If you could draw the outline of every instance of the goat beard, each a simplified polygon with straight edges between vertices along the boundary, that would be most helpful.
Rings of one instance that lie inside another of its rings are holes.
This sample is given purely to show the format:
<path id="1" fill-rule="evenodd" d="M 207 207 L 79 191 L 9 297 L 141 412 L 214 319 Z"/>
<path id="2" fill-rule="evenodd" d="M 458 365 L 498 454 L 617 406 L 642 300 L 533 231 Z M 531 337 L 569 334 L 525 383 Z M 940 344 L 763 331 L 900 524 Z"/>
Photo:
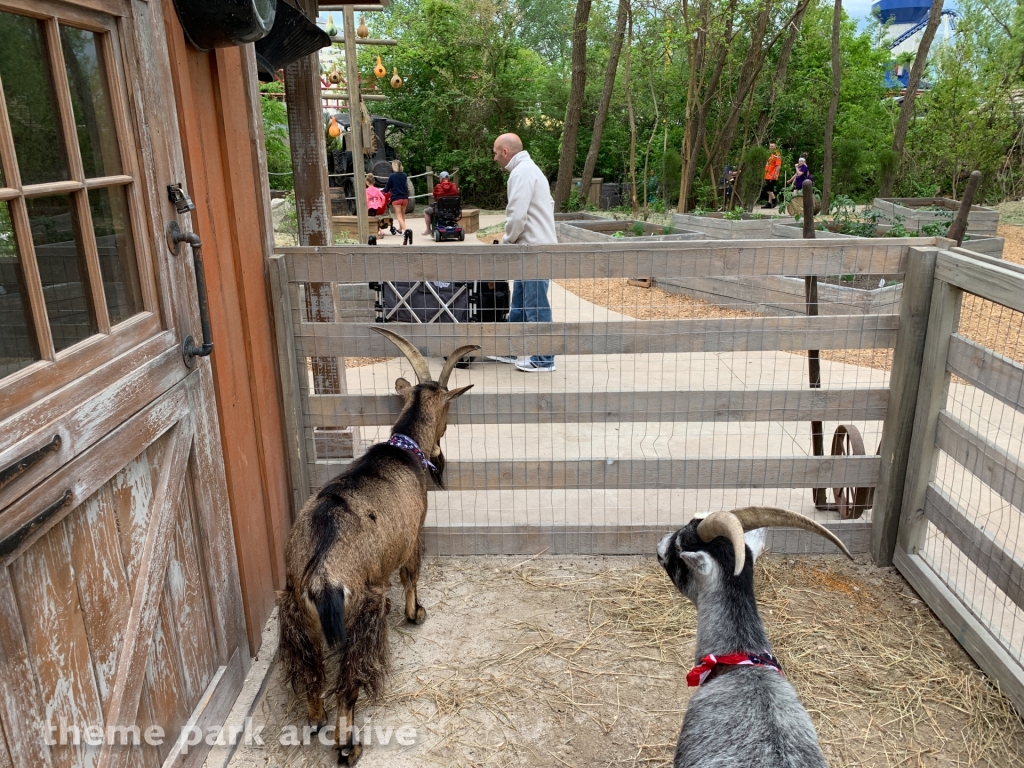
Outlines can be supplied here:
<path id="1" fill-rule="evenodd" d="M 430 469 L 429 473 L 435 484 L 442 490 L 447 490 L 443 479 L 446 464 L 444 455 L 440 450 L 436 455 L 431 458 L 432 463 L 436 466 L 436 470 Z"/>

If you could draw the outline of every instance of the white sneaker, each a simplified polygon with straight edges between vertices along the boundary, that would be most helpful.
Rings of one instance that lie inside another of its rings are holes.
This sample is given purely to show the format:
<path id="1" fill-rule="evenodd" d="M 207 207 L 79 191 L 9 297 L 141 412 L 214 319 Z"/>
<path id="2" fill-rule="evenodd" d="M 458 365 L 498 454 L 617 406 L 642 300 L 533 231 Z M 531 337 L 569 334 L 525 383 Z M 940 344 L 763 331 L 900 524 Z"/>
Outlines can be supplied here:
<path id="1" fill-rule="evenodd" d="M 487 356 L 487 359 L 497 362 L 502 363 L 516 365 L 518 358 L 515 356 Z"/>
<path id="2" fill-rule="evenodd" d="M 518 369 L 525 372 L 552 372 L 556 370 L 554 363 L 546 365 L 536 363 L 529 359 L 522 361 L 517 361 L 515 364 Z"/>

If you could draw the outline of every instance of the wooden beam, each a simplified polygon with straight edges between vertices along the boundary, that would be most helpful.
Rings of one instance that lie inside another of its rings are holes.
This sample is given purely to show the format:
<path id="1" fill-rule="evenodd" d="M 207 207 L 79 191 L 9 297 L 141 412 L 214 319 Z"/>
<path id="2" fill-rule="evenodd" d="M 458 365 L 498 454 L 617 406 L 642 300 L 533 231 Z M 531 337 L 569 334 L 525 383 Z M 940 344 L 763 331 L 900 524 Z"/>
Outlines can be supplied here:
<path id="1" fill-rule="evenodd" d="M 685 459 L 610 459 L 487 461 L 452 461 L 446 465 L 445 480 L 449 491 L 481 491 L 559 489 L 646 489 L 867 487 L 876 485 L 879 460 L 877 456 L 846 456 L 842 457 L 786 457 L 734 459 L 703 458 Z M 343 462 L 317 462 L 312 465 L 311 480 L 317 488 L 335 476 L 350 463 Z M 430 490 L 441 490 L 431 483 Z"/>
<path id="2" fill-rule="evenodd" d="M 956 286 L 969 293 L 974 294 L 1017 311 L 1024 312 L 1024 274 L 1014 270 L 981 262 L 977 259 L 949 251 L 943 251 L 939 253 L 936 269 L 936 278 Z"/>
<path id="3" fill-rule="evenodd" d="M 989 533 L 970 520 L 958 506 L 940 489 L 930 483 L 925 500 L 925 513 L 929 521 L 985 574 L 1012 601 L 1019 607 L 1024 608 L 1024 563 L 1009 552 Z"/>
<path id="4" fill-rule="evenodd" d="M 885 418 L 889 392 L 886 388 L 842 390 L 799 390 L 675 391 L 468 393 L 454 402 L 448 416 L 448 425 L 475 424 L 547 424 L 588 423 L 805 421 L 814 418 L 833 421 L 877 421 Z M 399 395 L 311 395 L 306 398 L 306 413 L 314 427 L 381 426 L 394 424 L 404 403 Z"/>
<path id="5" fill-rule="evenodd" d="M 426 356 L 441 357 L 462 344 L 480 344 L 482 355 L 512 355 L 549 354 L 558 355 L 684 353 L 738 351 L 798 351 L 813 346 L 822 349 L 892 348 L 895 342 L 899 315 L 839 315 L 812 317 L 805 316 L 565 323 L 494 323 L 434 324 L 389 323 L 389 327 L 409 340 Z M 301 356 L 325 355 L 335 357 L 394 357 L 396 349 L 388 340 L 371 331 L 372 323 L 300 323 L 296 336 L 296 352 Z"/>
<path id="6" fill-rule="evenodd" d="M 935 446 L 944 451 L 972 474 L 988 486 L 1007 502 L 1019 509 L 1024 509 L 1024 465 L 1002 448 L 974 431 L 966 424 L 947 411 L 943 410 L 938 413 L 935 440 Z"/>
<path id="7" fill-rule="evenodd" d="M 343 25 L 347 41 L 345 45 L 345 60 L 349 110 L 349 129 L 347 133 L 348 147 L 351 151 L 354 180 L 354 188 L 353 193 L 356 205 L 358 239 L 361 244 L 368 244 L 369 230 L 366 222 L 368 211 L 366 196 L 364 148 L 362 141 L 362 113 L 359 88 L 359 75 L 355 42 L 355 22 L 351 6 L 346 6 L 343 11 Z"/>
<path id="8" fill-rule="evenodd" d="M 900 306 L 900 321 L 893 356 L 893 366 L 890 378 L 890 408 L 886 415 L 879 452 L 881 457 L 880 475 L 872 512 L 872 557 L 878 566 L 890 566 L 895 548 L 911 446 L 918 394 L 920 387 L 926 333 L 931 302 L 937 250 L 912 248 Z"/>
<path id="9" fill-rule="evenodd" d="M 356 45 L 387 46 L 397 46 L 399 41 L 386 39 L 359 38 L 355 35 L 353 29 L 352 39 L 354 39 Z M 333 43 L 345 43 L 346 36 L 337 35 L 330 38 Z"/>
<path id="10" fill-rule="evenodd" d="M 955 333 L 951 338 L 947 363 L 947 370 L 1024 414 L 1024 365 L 1009 359 Z"/>
<path id="11" fill-rule="evenodd" d="M 678 525 L 651 526 L 573 526 L 551 525 L 465 526 L 428 526 L 423 529 L 426 555 L 431 556 L 526 555 L 542 553 L 549 555 L 650 555 L 654 553 L 661 538 Z M 838 550 L 830 542 L 818 535 L 801 529 L 775 528 L 769 530 L 766 540 L 766 552 L 797 554 L 838 554 Z M 854 555 L 866 551 L 870 524 L 857 521 L 825 522 L 826 527 L 839 537 Z"/>
<path id="12" fill-rule="evenodd" d="M 290 281 L 318 280 L 342 282 L 365 282 L 387 280 L 452 280 L 624 278 L 639 274 L 660 278 L 690 278 L 719 276 L 885 274 L 903 274 L 909 246 L 934 246 L 934 238 L 905 239 L 897 238 L 861 242 L 836 240 L 668 241 L 649 243 L 575 243 L 539 245 L 468 246 L 448 249 L 414 245 L 389 252 L 387 260 L 363 246 L 340 246 L 319 249 L 280 247 L 275 252 L 285 255 Z"/>
<path id="13" fill-rule="evenodd" d="M 928 564 L 918 555 L 910 554 L 898 547 L 894 555 L 894 564 L 932 610 L 984 672 L 997 680 L 1001 691 L 1009 697 L 1018 711 L 1024 711 L 1024 669 L 1018 661 L 1009 655 L 987 629 L 962 603 Z"/>

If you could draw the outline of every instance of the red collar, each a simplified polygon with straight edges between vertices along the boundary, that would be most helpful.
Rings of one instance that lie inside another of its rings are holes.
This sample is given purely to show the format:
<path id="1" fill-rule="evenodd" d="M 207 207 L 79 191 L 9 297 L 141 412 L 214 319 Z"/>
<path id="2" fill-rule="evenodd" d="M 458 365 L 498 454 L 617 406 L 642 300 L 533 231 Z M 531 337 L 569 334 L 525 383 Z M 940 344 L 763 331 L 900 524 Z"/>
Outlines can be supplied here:
<path id="1" fill-rule="evenodd" d="M 702 658 L 701 663 L 694 667 L 687 675 L 688 686 L 694 687 L 700 685 L 712 676 L 718 672 L 717 668 L 723 666 L 757 666 L 774 668 L 779 674 L 783 674 L 781 666 L 775 657 L 765 651 L 759 654 L 737 653 L 718 656 L 710 654 Z"/>

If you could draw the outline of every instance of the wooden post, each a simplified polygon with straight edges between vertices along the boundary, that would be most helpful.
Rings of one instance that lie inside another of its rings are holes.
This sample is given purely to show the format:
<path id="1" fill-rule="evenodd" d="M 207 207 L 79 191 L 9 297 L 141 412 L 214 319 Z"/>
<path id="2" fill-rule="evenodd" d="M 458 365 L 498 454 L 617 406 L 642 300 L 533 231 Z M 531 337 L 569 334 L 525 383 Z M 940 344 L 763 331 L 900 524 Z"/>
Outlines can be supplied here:
<path id="1" fill-rule="evenodd" d="M 801 189 L 803 197 L 803 239 L 815 239 L 813 182 L 805 181 Z M 819 315 L 817 284 L 817 276 L 805 276 L 805 297 L 806 315 L 811 316 Z M 819 350 L 808 350 L 809 387 L 813 389 L 821 388 L 820 363 Z M 823 425 L 821 421 L 811 421 L 813 456 L 824 456 Z M 826 488 L 813 488 L 812 493 L 815 507 L 819 509 L 827 508 Z"/>
<path id="2" fill-rule="evenodd" d="M 432 166 L 426 166 L 426 180 L 428 200 L 428 205 L 433 205 L 435 201 L 432 193 L 434 186 Z"/>
<path id="3" fill-rule="evenodd" d="M 968 224 L 968 220 L 974 197 L 981 181 L 982 175 L 979 170 L 973 170 L 970 175 L 968 184 L 961 198 L 959 210 L 947 233 L 946 237 L 956 241 L 957 246 L 961 246 Z"/>
<path id="4" fill-rule="evenodd" d="M 924 514 L 924 499 L 938 451 L 935 445 L 935 438 L 938 415 L 947 397 L 950 375 L 946 367 L 951 334 L 957 326 L 962 291 L 941 280 L 933 280 L 919 386 L 909 453 L 911 458 L 907 468 L 897 538 L 898 548 L 910 555 L 916 555 L 924 545 L 927 528 L 927 520 Z"/>
<path id="5" fill-rule="evenodd" d="M 872 515 L 871 552 L 876 565 L 887 566 L 892 564 L 897 537 L 911 447 L 918 394 L 921 385 L 922 367 L 938 248 L 910 248 L 901 297 L 899 328 L 893 354 L 889 402 L 883 426 L 880 450 L 881 462 Z"/>
<path id="6" fill-rule="evenodd" d="M 344 43 L 348 101 L 350 119 L 348 137 L 348 146 L 351 151 L 354 177 L 354 193 L 356 208 L 358 239 L 361 244 L 366 244 L 370 233 L 367 222 L 368 210 L 366 199 L 365 162 L 362 138 L 362 114 L 356 46 L 356 38 L 353 6 L 344 6 L 343 16 Z"/>

